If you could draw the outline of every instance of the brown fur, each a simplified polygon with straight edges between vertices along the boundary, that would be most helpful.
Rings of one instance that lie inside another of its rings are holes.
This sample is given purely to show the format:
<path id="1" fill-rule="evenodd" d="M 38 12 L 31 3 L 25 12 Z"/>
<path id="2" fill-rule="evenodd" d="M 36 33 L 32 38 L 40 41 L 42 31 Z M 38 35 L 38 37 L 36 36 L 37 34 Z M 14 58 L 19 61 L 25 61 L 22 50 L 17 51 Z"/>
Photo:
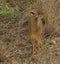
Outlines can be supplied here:
<path id="1" fill-rule="evenodd" d="M 29 31 L 29 33 L 31 41 L 32 47 L 32 56 L 30 57 L 33 57 L 34 53 L 34 44 L 36 40 L 37 46 L 38 44 L 38 49 L 39 49 L 41 45 L 40 46 L 41 42 L 41 38 L 42 28 L 42 24 L 41 20 L 39 16 L 40 14 L 39 15 L 39 10 L 35 9 L 34 9 L 30 11 L 30 19 L 28 23 Z"/>

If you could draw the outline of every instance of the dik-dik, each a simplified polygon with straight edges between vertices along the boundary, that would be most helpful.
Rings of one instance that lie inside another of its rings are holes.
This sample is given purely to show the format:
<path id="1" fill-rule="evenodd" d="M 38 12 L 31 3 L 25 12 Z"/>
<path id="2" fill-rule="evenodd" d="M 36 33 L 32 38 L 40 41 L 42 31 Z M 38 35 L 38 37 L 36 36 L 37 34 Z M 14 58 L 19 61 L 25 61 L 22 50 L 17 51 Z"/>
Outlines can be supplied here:
<path id="1" fill-rule="evenodd" d="M 32 46 L 32 53 L 31 57 L 35 56 L 34 55 L 34 43 L 36 42 L 38 46 L 38 50 L 41 46 L 41 40 L 42 28 L 42 23 L 41 18 L 42 18 L 40 14 L 41 14 L 39 10 L 35 9 L 32 9 L 29 13 L 29 18 L 30 18 L 28 22 L 29 33 L 30 39 Z"/>

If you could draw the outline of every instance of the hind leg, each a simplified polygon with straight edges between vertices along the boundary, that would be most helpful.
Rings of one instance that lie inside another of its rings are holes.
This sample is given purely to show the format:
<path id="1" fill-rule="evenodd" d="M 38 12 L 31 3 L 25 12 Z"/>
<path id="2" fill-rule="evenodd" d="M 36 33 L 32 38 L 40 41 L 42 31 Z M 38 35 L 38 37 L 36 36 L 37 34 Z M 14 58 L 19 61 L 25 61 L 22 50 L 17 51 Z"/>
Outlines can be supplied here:
<path id="1" fill-rule="evenodd" d="M 37 39 L 38 51 L 41 47 L 41 42 L 42 44 L 41 40 L 42 39 Z"/>
<path id="2" fill-rule="evenodd" d="M 32 58 L 34 58 L 34 41 L 35 40 L 31 39 L 32 49 L 31 59 Z"/>
<path id="3" fill-rule="evenodd" d="M 41 37 L 41 31 L 39 29 L 36 34 L 36 39 L 38 47 L 38 51 L 41 47 L 41 42 L 42 44 Z"/>

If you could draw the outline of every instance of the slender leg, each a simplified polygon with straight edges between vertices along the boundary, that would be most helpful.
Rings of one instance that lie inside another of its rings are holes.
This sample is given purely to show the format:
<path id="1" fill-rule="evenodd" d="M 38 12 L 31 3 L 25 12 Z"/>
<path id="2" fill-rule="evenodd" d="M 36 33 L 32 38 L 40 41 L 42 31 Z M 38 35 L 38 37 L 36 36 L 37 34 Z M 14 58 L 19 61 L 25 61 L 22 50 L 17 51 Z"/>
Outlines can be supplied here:
<path id="1" fill-rule="evenodd" d="M 31 58 L 35 57 L 34 56 L 34 41 L 35 40 L 31 39 L 32 49 L 32 51 Z"/>
<path id="2" fill-rule="evenodd" d="M 37 39 L 38 51 L 41 47 L 41 39 L 39 39 L 41 38 Z"/>
<path id="3" fill-rule="evenodd" d="M 37 39 L 36 37 L 38 47 L 38 51 L 40 49 L 41 45 L 41 37 L 40 39 L 41 35 L 41 31 L 39 29 L 36 34 Z"/>

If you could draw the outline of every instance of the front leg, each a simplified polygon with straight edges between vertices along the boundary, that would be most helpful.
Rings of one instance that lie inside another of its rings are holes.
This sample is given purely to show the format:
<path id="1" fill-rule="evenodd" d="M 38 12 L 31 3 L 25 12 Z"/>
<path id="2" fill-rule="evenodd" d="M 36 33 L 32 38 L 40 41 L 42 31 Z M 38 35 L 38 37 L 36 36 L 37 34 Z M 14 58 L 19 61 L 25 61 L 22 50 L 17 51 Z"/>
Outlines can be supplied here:
<path id="1" fill-rule="evenodd" d="M 41 39 L 41 30 L 38 30 L 36 33 L 36 39 L 38 47 L 38 51 L 41 47 L 42 42 Z"/>
<path id="2" fill-rule="evenodd" d="M 32 49 L 32 51 L 31 58 L 35 57 L 34 56 L 34 41 L 35 40 L 31 39 Z"/>

